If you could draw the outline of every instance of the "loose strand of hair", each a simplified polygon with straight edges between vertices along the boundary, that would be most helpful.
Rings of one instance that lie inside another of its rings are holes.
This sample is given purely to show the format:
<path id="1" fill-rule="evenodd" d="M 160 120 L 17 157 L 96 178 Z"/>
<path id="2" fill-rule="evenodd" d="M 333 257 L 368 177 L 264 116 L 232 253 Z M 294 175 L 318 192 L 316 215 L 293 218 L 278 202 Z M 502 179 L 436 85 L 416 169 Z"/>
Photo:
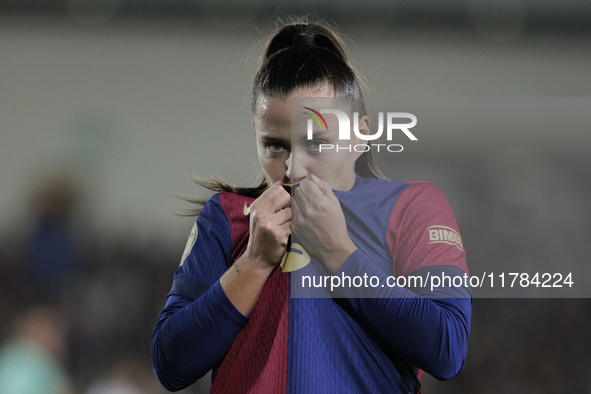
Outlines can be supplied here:
<path id="1" fill-rule="evenodd" d="M 257 186 L 236 186 L 223 181 L 219 176 L 214 176 L 209 179 L 202 179 L 196 176 L 192 176 L 191 180 L 198 185 L 206 189 L 217 193 L 224 192 L 228 192 L 254 198 L 258 198 L 268 187 L 266 179 L 262 173 L 261 178 Z M 180 196 L 181 199 L 197 206 L 196 207 L 183 210 L 175 213 L 179 216 L 188 217 L 194 217 L 198 216 L 208 199 L 190 197 Z"/>

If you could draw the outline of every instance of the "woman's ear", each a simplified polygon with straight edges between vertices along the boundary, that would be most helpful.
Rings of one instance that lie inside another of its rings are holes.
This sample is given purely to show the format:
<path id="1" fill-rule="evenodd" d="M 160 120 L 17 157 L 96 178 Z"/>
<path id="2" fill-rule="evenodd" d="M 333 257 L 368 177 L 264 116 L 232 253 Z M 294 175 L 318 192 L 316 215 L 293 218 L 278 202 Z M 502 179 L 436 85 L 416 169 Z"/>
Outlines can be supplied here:
<path id="1" fill-rule="evenodd" d="M 359 123 L 358 125 L 360 134 L 369 135 L 371 126 L 371 123 L 369 117 L 365 115 L 364 115 L 359 118 Z"/>
<path id="2" fill-rule="evenodd" d="M 359 118 L 358 125 L 359 134 L 368 135 L 370 134 L 371 122 L 368 116 L 364 115 Z M 365 145 L 369 144 L 367 140 L 363 140 L 356 136 L 355 137 L 357 141 L 357 144 Z M 362 156 L 360 155 L 366 150 L 360 150 L 360 152 L 358 152 L 358 156 Z"/>

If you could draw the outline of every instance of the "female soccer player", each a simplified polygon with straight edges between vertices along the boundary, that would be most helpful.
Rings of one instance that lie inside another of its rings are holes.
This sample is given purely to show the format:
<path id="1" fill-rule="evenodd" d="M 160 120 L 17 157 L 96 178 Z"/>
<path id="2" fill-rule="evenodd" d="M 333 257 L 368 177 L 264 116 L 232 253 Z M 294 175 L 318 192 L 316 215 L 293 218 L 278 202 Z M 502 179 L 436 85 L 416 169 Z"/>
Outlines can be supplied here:
<path id="1" fill-rule="evenodd" d="M 252 109 L 259 157 L 264 177 L 255 188 L 234 188 L 218 180 L 203 184 L 218 192 L 204 204 L 191 234 L 166 303 L 155 326 L 152 339 L 152 360 L 155 374 L 166 389 L 173 391 L 185 388 L 213 369 L 211 393 L 420 393 L 422 370 L 441 380 L 454 377 L 464 365 L 470 328 L 471 302 L 469 290 L 463 287 L 419 285 L 409 289 L 387 280 L 400 277 L 428 280 L 429 276 L 458 277 L 467 273 L 465 255 L 456 222 L 444 196 L 427 182 L 388 181 L 374 163 L 373 151 L 321 151 L 321 145 L 338 142 L 336 123 L 327 116 L 325 127 L 315 130 L 313 140 L 308 140 L 305 128 L 291 126 L 305 123 L 308 115 L 292 111 L 292 104 L 301 98 L 346 100 L 349 112 L 358 111 L 358 132 L 369 135 L 370 126 L 358 78 L 346 55 L 342 41 L 331 29 L 316 23 L 293 23 L 278 29 L 269 38 L 252 89 Z M 300 283 L 289 279 L 303 273 L 320 273 L 322 279 L 376 277 L 378 285 L 345 286 L 323 290 L 326 296 L 297 298 L 290 295 Z M 351 142 L 358 144 L 368 143 L 356 136 Z M 292 232 L 298 243 L 289 245 Z"/>

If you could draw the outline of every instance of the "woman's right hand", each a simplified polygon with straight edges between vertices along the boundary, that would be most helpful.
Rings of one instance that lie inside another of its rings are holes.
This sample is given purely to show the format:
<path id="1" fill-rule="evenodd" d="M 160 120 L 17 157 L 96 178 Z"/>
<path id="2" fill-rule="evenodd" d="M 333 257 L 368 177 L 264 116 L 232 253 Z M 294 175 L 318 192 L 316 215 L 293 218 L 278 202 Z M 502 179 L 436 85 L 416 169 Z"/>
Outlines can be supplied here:
<path id="1" fill-rule="evenodd" d="M 276 182 L 252 203 L 250 207 L 250 234 L 248 244 L 244 253 L 220 279 L 220 284 L 227 297 L 237 310 L 245 316 L 249 316 L 254 308 L 264 286 L 275 267 L 280 263 L 285 252 L 291 230 L 291 196 L 283 187 L 281 182 Z"/>
<path id="2" fill-rule="evenodd" d="M 258 197 L 250 206 L 250 235 L 248 245 L 244 254 L 250 259 L 262 264 L 261 268 L 273 268 L 280 263 L 285 252 L 291 231 L 291 196 L 284 188 L 281 181 L 277 181 L 274 185 L 269 188 Z"/>

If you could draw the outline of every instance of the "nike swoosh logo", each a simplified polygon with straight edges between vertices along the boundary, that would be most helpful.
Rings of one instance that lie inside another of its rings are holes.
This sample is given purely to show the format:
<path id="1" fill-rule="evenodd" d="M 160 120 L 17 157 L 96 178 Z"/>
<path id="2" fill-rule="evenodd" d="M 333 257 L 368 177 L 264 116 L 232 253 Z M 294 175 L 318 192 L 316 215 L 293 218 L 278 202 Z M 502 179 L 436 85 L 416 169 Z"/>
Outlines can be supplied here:
<path id="1" fill-rule="evenodd" d="M 249 215 L 250 211 L 250 206 L 249 208 L 245 202 L 243 209 L 243 214 L 246 215 L 244 216 Z"/>

